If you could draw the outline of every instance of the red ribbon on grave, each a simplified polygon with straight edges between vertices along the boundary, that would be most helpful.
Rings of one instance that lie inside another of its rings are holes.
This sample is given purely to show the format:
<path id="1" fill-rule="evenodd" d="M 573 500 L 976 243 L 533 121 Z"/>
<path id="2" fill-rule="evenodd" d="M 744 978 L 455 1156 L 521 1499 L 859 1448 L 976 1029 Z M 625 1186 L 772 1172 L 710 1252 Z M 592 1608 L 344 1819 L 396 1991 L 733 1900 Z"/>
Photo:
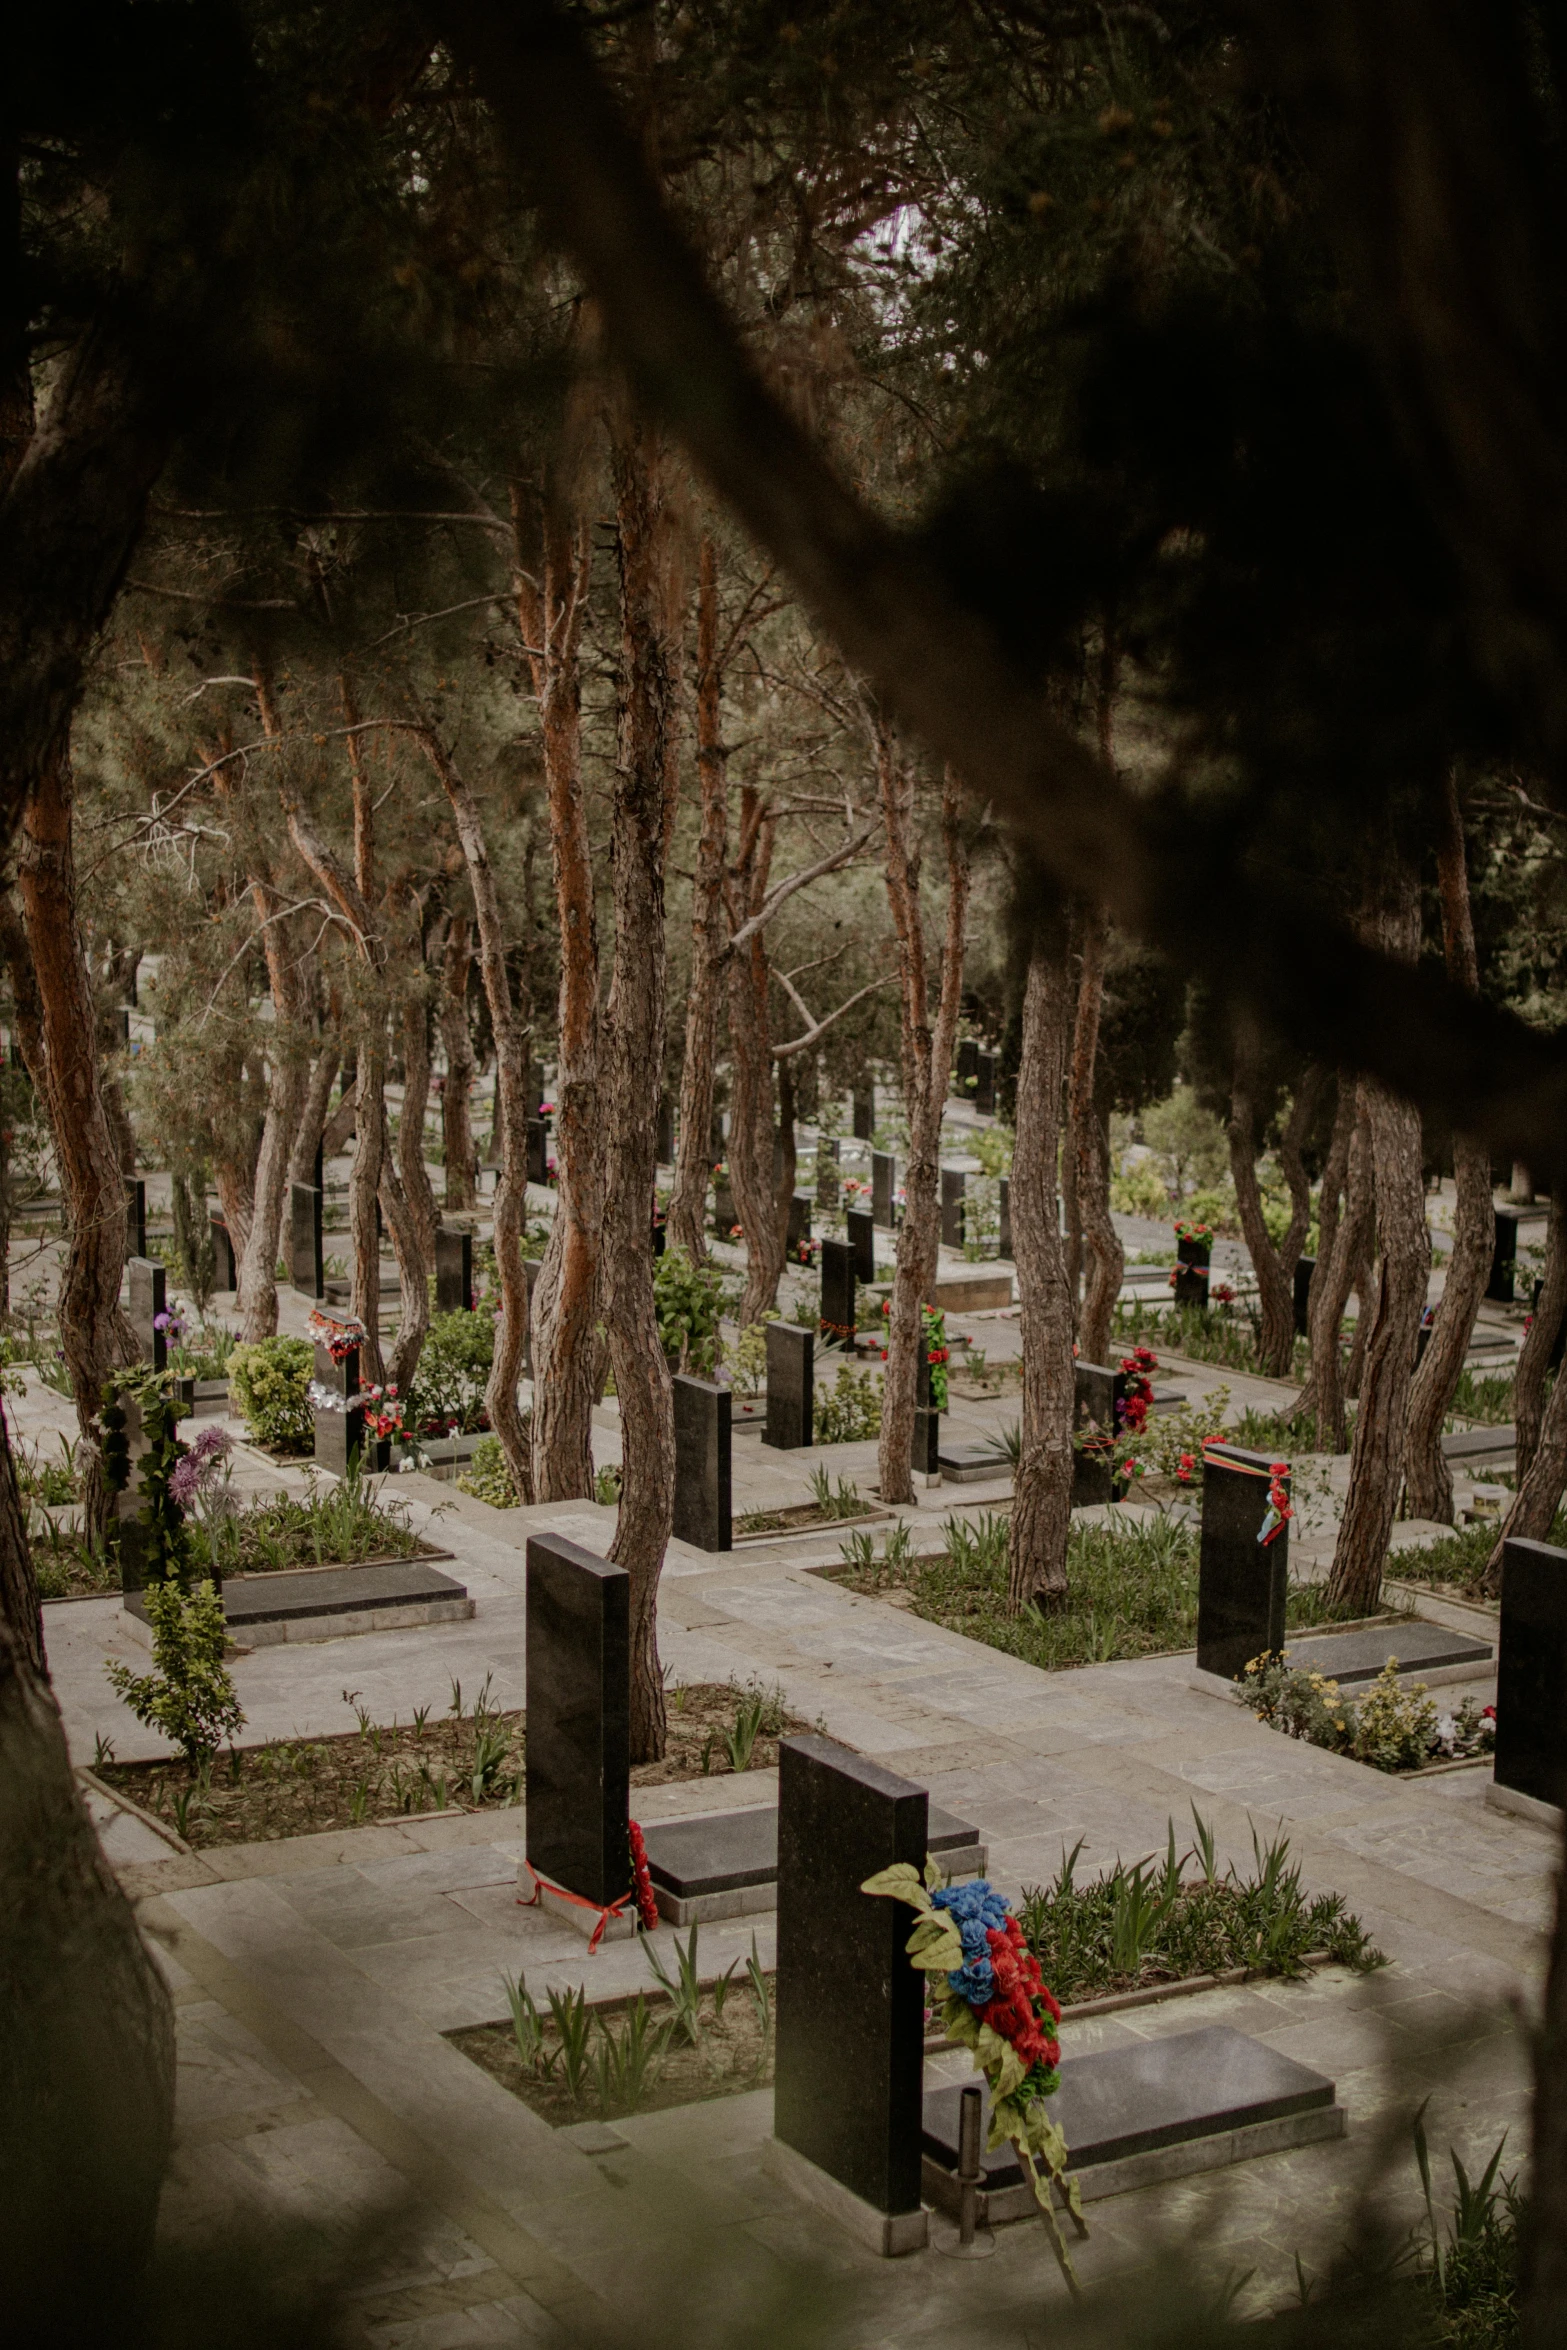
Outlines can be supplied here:
<path id="1" fill-rule="evenodd" d="M 609 1923 L 623 1914 L 628 1904 L 635 1903 L 640 1927 L 650 1931 L 657 1925 L 658 1915 L 646 1858 L 641 1828 L 633 1821 L 627 1824 L 633 1859 L 633 1889 L 607 1906 L 576 1894 L 547 1878 L 530 1860 L 524 1862 L 533 1880 L 533 1893 L 516 1897 L 519 1906 L 540 1906 L 544 1890 L 571 1904 L 598 1914 L 588 1942 L 588 1955 L 594 1955 Z"/>

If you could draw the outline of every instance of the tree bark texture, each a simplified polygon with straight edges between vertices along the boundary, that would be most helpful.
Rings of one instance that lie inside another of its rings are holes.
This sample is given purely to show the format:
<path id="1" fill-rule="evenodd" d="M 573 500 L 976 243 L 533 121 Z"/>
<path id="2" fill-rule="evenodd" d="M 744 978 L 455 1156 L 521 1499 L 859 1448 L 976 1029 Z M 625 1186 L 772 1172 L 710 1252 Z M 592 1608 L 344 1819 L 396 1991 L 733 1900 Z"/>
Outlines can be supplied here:
<path id="1" fill-rule="evenodd" d="M 631 1585 L 631 1754 L 634 1762 L 660 1759 L 666 1740 L 665 1700 L 656 1639 L 656 1591 L 674 1514 L 673 1397 L 655 1309 L 650 1228 L 656 1174 L 657 1106 L 663 1066 L 665 1003 L 664 874 L 678 680 L 677 651 L 669 606 L 674 531 L 665 501 L 662 454 L 646 429 L 618 411 L 611 420 L 611 464 L 618 520 L 621 639 L 618 750 L 612 818 L 615 960 L 605 1017 L 605 1317 L 623 1432 L 623 1484 L 611 1557 L 628 1571 Z"/>
<path id="2" fill-rule="evenodd" d="M 1342 1322 L 1374 1215 L 1374 1189 L 1370 1132 L 1361 1085 L 1341 1076 L 1339 1110 L 1320 1198 L 1326 1203 L 1318 1222 L 1322 1238 L 1309 1298 L 1311 1368 L 1295 1412 L 1315 1419 L 1315 1449 L 1340 1453 L 1347 1449 Z M 1339 1184 L 1343 1192 L 1342 1215 L 1338 1207 Z"/>
<path id="3" fill-rule="evenodd" d="M 719 670 L 717 556 L 711 532 L 703 535 L 699 563 L 697 671 L 695 703 L 700 820 L 692 898 L 690 978 L 680 1092 L 676 1171 L 668 1218 L 669 1238 L 695 1263 L 706 1255 L 706 1211 L 723 959 L 723 890 L 727 845 L 727 780 L 721 721 L 722 678 Z"/>
<path id="4" fill-rule="evenodd" d="M 126 1201 L 124 1178 L 101 1099 L 92 994 L 76 916 L 70 768 L 64 754 L 42 773 L 25 809 L 18 878 L 42 1014 L 50 1116 L 72 1228 L 57 1296 L 60 1332 L 88 1465 L 86 1504 L 90 1529 L 100 1541 L 106 1530 L 110 1499 L 101 1476 L 94 1426 L 110 1371 L 137 1358 L 137 1343 L 117 1300 L 125 1261 Z"/>
<path id="5" fill-rule="evenodd" d="M 1469 1136 L 1454 1135 L 1456 1208 L 1452 1249 L 1423 1359 L 1417 1365 L 1410 1392 L 1405 1467 L 1406 1506 L 1410 1516 L 1453 1523 L 1453 1479 L 1441 1446 L 1443 1428 L 1466 1358 L 1493 1257 L 1495 1225 L 1489 1150 Z M 1472 993 L 1478 992 L 1478 966 L 1468 884 L 1463 827 L 1455 777 L 1450 772 L 1446 782 L 1443 832 L 1437 853 L 1448 977 Z M 1542 1393 L 1544 1367 L 1552 1341 L 1535 1349 Z M 1518 1383 L 1534 1372 L 1534 1362 L 1520 1358 Z M 1521 1475 L 1526 1468 L 1521 1439 L 1517 1466 Z M 1533 1329 L 1525 1338 L 1523 1358 L 1529 1358 Z M 1563 1296 L 1567 1300 L 1567 1271 L 1564 1267 Z"/>
<path id="6" fill-rule="evenodd" d="M 1074 1012 L 1064 910 L 1035 926 L 1024 998 L 1016 1103 L 1016 1132 L 1010 1192 L 1013 1240 L 1021 1307 L 1023 1378 L 1020 1456 L 1010 1537 L 1008 1607 L 1014 1615 L 1031 1603 L 1058 1604 L 1065 1598 L 1072 1486 L 1075 1403 L 1073 1304 L 1059 1222 L 1057 1166 L 1065 1069 Z"/>
<path id="7" fill-rule="evenodd" d="M 913 768 L 886 723 L 876 719 L 874 745 L 886 840 L 886 884 L 896 936 L 900 985 L 900 1053 L 908 1139 L 904 1215 L 897 1242 L 878 1459 L 881 1498 L 893 1503 L 913 1500 L 912 1453 L 918 1370 L 926 1350 L 922 1307 L 932 1293 L 939 1262 L 939 1159 L 941 1124 L 950 1076 L 961 993 L 970 864 L 960 825 L 959 786 L 950 768 L 943 777 L 942 826 L 947 868 L 947 906 L 939 989 L 932 1009 L 922 907 Z"/>
<path id="8" fill-rule="evenodd" d="M 1081 966 L 1070 1073 L 1069 1114 L 1076 1203 L 1086 1263 L 1085 1287 L 1079 1319 L 1079 1349 L 1084 1360 L 1103 1364 L 1109 1352 L 1111 1322 L 1124 1270 L 1124 1251 L 1114 1230 L 1110 1209 L 1108 1140 L 1095 1098 L 1097 1047 L 1103 999 L 1107 922 L 1102 906 L 1086 907 L 1081 925 Z"/>
<path id="9" fill-rule="evenodd" d="M 1528 1474 L 1539 1446 L 1544 1409 L 1546 1380 L 1551 1358 L 1567 1317 L 1567 1184 L 1559 1184 L 1551 1198 L 1541 1292 L 1526 1334 L 1513 1384 L 1516 1443 L 1516 1471 L 1521 1482 Z M 1487 1159 L 1487 1201 L 1489 1206 L 1489 1164 Z"/>
<path id="10" fill-rule="evenodd" d="M 784 1227 L 780 1227 L 774 1172 L 774 1075 L 765 933 L 760 927 L 728 955 L 731 1070 L 731 1129 L 727 1157 L 735 1207 L 746 1241 L 747 1275 L 739 1316 L 743 1325 L 761 1320 L 774 1307 L 784 1262 Z M 742 791 L 737 857 L 729 877 L 731 937 L 760 912 L 767 896 L 776 827 L 768 801 L 751 786 Z"/>
<path id="11" fill-rule="evenodd" d="M 522 1255 L 526 1185 L 526 1068 L 507 966 L 500 904 L 477 803 L 437 732 L 426 727 L 419 737 L 447 794 L 467 866 L 478 931 L 481 973 L 496 1047 L 497 1122 L 500 1129 L 500 1161 L 493 1205 L 493 1233 L 502 1306 L 485 1403 L 492 1428 L 500 1442 L 513 1484 L 525 1504 L 533 1500 L 531 1442 L 517 1396 L 528 1326 L 528 1290 Z"/>
<path id="12" fill-rule="evenodd" d="M 1258 1284 L 1261 1313 L 1259 1364 L 1265 1375 L 1287 1379 L 1294 1361 L 1293 1270 L 1309 1224 L 1309 1187 L 1302 1201 L 1301 1188 L 1292 1180 L 1292 1220 L 1282 1250 L 1276 1250 L 1268 1232 L 1257 1174 L 1257 1042 L 1248 1026 L 1237 1036 L 1228 1135 L 1231 1168 L 1242 1229 Z M 1316 1102 L 1307 1082 L 1292 1109 L 1293 1163 L 1304 1179 L 1299 1143 Z"/>
<path id="13" fill-rule="evenodd" d="M 467 1004 L 469 979 L 472 963 L 471 928 L 467 913 L 454 913 L 449 922 L 443 958 L 439 1010 L 444 1069 L 441 1097 L 444 1173 L 444 1206 L 448 1211 L 467 1212 L 477 1207 L 475 1152 L 471 1120 L 471 1098 L 475 1061 Z"/>
<path id="14" fill-rule="evenodd" d="M 322 1042 L 312 1063 L 288 1169 L 289 1183 L 314 1184 L 317 1150 L 323 1148 L 331 1093 L 340 1065 L 340 1053 L 336 1043 Z"/>
<path id="15" fill-rule="evenodd" d="M 1426 1299 L 1430 1267 L 1430 1239 L 1426 1221 L 1421 1122 L 1418 1110 L 1373 1079 L 1364 1082 L 1371 1136 L 1377 1203 L 1376 1303 L 1366 1343 L 1347 1498 L 1328 1586 L 1329 1601 L 1358 1613 L 1371 1614 L 1379 1603 L 1382 1571 L 1402 1483 L 1405 1427 L 1419 1326 Z M 1420 951 L 1419 877 L 1413 864 L 1390 852 L 1378 914 L 1377 943 L 1389 954 L 1412 964 Z"/>
<path id="16" fill-rule="evenodd" d="M 551 480 L 545 479 L 542 517 L 542 560 L 535 589 L 518 548 L 519 609 L 540 713 L 560 955 L 556 1105 L 557 1198 L 550 1243 L 534 1299 L 532 1454 L 535 1493 L 541 1502 L 592 1496 L 592 1415 L 596 1386 L 596 1337 L 601 1303 L 604 1188 L 599 1062 L 599 975 L 593 866 L 582 775 L 580 646 L 591 576 L 591 537 L 586 523 L 564 511 Z M 520 500 L 513 489 L 514 530 L 520 525 Z"/>
<path id="17" fill-rule="evenodd" d="M 402 1010 L 404 1094 L 398 1137 L 397 1158 L 400 1179 L 420 1260 L 433 1267 L 438 1212 L 424 1157 L 424 1128 L 430 1090 L 431 1066 L 429 1033 L 431 1008 L 422 958 L 418 980 L 405 994 Z"/>

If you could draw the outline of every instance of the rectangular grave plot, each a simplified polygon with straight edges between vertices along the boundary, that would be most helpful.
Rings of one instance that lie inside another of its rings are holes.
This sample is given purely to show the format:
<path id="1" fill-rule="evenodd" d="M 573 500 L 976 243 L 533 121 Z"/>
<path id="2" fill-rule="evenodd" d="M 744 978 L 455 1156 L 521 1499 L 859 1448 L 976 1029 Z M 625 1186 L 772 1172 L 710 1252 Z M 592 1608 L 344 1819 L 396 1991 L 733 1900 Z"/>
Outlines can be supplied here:
<path id="1" fill-rule="evenodd" d="M 1478 1671 L 1491 1661 L 1493 1652 L 1489 1643 L 1424 1622 L 1392 1622 L 1363 1630 L 1290 1637 L 1288 1645 L 1289 1664 L 1296 1670 L 1320 1671 L 1345 1686 L 1369 1682 L 1382 1672 L 1390 1656 L 1396 1657 L 1402 1672 L 1416 1673 L 1471 1666 Z"/>
<path id="2" fill-rule="evenodd" d="M 556 1885 L 600 1905 L 621 1899 L 631 1886 L 628 1828 L 629 1773 L 629 1578 L 624 1571 L 559 1535 L 534 1535 L 528 1539 L 526 1574 L 526 1717 L 528 1728 L 526 1847 L 528 1863 Z"/>
<path id="3" fill-rule="evenodd" d="M 820 1736 L 781 1741 L 775 2104 L 775 2136 L 879 2213 L 891 2215 L 919 2212 L 924 1984 L 906 1955 L 909 1913 L 901 1904 L 861 1894 L 864 1879 L 899 1860 L 922 1867 L 928 1839 L 927 1791 Z"/>
<path id="4" fill-rule="evenodd" d="M 1267 1545 L 1258 1540 L 1269 1508 L 1270 1462 L 1266 1456 L 1226 1446 L 1208 1448 L 1203 1474 L 1197 1651 L 1197 1669 L 1232 1680 L 1252 1659 L 1284 1646 L 1288 1566 L 1288 1526 Z"/>
<path id="5" fill-rule="evenodd" d="M 1504 1545 L 1498 1664 L 1497 1721 L 1494 1774 L 1496 1784 L 1546 1804 L 1561 1806 L 1567 1793 L 1567 1550 L 1525 1539 L 1509 1539 Z"/>

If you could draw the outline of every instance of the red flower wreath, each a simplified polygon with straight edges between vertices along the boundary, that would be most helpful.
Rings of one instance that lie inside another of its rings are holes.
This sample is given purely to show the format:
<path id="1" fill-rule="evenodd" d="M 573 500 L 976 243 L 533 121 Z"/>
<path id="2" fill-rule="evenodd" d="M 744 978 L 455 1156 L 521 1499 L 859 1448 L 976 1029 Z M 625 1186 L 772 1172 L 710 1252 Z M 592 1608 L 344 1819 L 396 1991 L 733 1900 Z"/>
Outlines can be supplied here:
<path id="1" fill-rule="evenodd" d="M 638 1823 L 633 1820 L 627 1824 L 632 1858 L 635 1899 L 641 1926 L 645 1931 L 653 1931 L 659 1923 L 659 1915 L 648 1866 L 643 1835 Z"/>

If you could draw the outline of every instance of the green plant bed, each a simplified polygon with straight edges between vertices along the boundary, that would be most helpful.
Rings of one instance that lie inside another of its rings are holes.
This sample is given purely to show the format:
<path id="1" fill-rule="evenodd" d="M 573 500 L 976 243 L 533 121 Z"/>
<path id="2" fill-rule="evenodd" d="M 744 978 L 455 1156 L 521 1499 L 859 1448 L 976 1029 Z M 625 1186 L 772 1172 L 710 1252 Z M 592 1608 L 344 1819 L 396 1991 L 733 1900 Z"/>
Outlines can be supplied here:
<path id="1" fill-rule="evenodd" d="M 1241 1311 L 1170 1304 L 1156 1308 L 1143 1299 L 1117 1302 L 1111 1323 L 1112 1351 L 1139 1343 L 1152 1345 L 1160 1354 L 1174 1354 L 1262 1377 L 1278 1375 L 1264 1372 L 1258 1361 L 1256 1333 L 1250 1318 Z M 1303 1382 L 1309 1372 L 1310 1352 L 1306 1339 L 1296 1337 L 1289 1380 Z"/>
<path id="2" fill-rule="evenodd" d="M 1503 1519 L 1498 1516 L 1456 1531 L 1421 1548 L 1390 1555 L 1389 1572 L 1402 1570 L 1410 1580 L 1452 1587 L 1458 1596 L 1491 1601 L 1496 1595 L 1485 1592 L 1482 1579 L 1501 1532 Z M 1546 1540 L 1555 1547 L 1567 1547 L 1567 1507 L 1559 1509 Z"/>
<path id="3" fill-rule="evenodd" d="M 211 1527 L 195 1522 L 187 1526 L 193 1573 L 202 1574 L 215 1568 L 225 1576 L 354 1564 L 379 1559 L 440 1555 L 439 1548 L 411 1530 L 406 1504 L 378 1502 L 374 1488 L 358 1473 L 330 1481 L 312 1481 L 306 1496 L 279 1495 L 251 1505 Z"/>
<path id="4" fill-rule="evenodd" d="M 891 1543 L 880 1557 L 849 1556 L 830 1578 L 867 1596 L 906 1590 L 913 1613 L 1049 1670 L 1186 1650 L 1196 1645 L 1198 1536 L 1195 1528 L 1164 1519 L 1118 1527 L 1074 1524 L 1069 1540 L 1067 1601 L 1046 1615 L 1031 1608 L 1014 1617 L 1006 1611 L 1008 1519 L 994 1512 L 973 1521 L 950 1521 L 947 1551 L 936 1561 L 905 1559 Z M 1288 1624 L 1298 1630 L 1334 1621 L 1320 1585 L 1290 1584 Z"/>
<path id="5" fill-rule="evenodd" d="M 1446 1427 L 1450 1430 L 1459 1423 L 1505 1425 L 1513 1421 L 1515 1409 L 1513 1377 L 1466 1371 L 1461 1373 L 1450 1404 Z"/>
<path id="6" fill-rule="evenodd" d="M 1245 1448 L 1288 1460 L 1330 1449 L 1320 1441 L 1314 1414 L 1265 1413 L 1250 1408 L 1226 1429 L 1226 1440 Z M 1352 1446 L 1355 1423 L 1355 1407 L 1349 1404 L 1346 1408 L 1346 1451 Z"/>

